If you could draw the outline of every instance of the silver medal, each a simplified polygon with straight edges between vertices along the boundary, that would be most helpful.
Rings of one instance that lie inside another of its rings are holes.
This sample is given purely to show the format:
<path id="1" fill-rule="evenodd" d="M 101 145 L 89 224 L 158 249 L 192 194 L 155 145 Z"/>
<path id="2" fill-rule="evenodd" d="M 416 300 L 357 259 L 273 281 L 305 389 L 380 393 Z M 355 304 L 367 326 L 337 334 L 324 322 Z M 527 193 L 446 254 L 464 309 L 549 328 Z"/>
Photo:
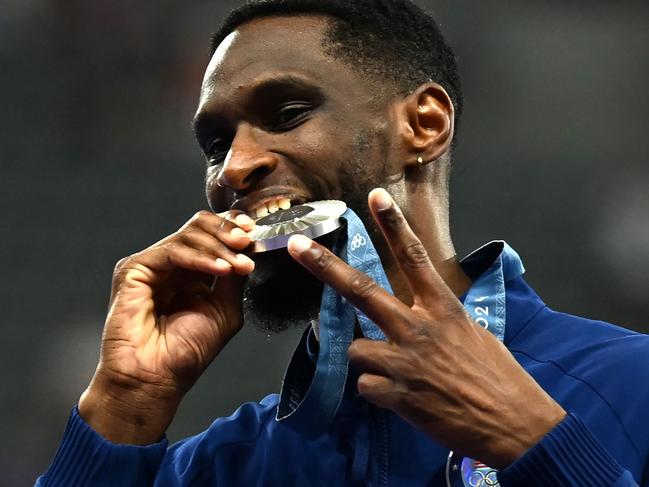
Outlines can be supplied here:
<path id="1" fill-rule="evenodd" d="M 329 233 L 341 227 L 342 223 L 341 217 L 347 208 L 344 202 L 336 200 L 325 200 L 311 202 L 275 212 L 256 220 L 256 227 L 248 233 L 253 243 L 253 252 L 258 253 L 286 247 L 290 236 L 296 234 L 303 234 L 310 238 L 316 238 Z"/>

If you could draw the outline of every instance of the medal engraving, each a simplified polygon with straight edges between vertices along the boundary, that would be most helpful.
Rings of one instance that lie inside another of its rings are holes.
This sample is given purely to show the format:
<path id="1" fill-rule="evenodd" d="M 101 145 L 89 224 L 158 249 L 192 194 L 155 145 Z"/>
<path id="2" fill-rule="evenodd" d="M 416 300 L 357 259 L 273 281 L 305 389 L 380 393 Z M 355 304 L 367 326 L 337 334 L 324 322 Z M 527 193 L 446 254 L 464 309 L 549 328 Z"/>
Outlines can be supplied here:
<path id="1" fill-rule="evenodd" d="M 281 210 L 263 217 L 256 221 L 256 225 L 264 225 L 269 226 L 290 221 L 299 218 L 303 217 L 314 211 L 314 209 L 307 205 L 299 205 L 285 210 Z"/>
<path id="2" fill-rule="evenodd" d="M 332 232 L 342 226 L 341 216 L 347 208 L 344 202 L 336 200 L 324 200 L 311 202 L 275 212 L 263 217 L 256 221 L 256 226 L 248 234 L 253 242 L 253 252 L 258 253 L 286 247 L 290 236 L 294 234 L 303 234 L 310 238 L 316 238 Z"/>

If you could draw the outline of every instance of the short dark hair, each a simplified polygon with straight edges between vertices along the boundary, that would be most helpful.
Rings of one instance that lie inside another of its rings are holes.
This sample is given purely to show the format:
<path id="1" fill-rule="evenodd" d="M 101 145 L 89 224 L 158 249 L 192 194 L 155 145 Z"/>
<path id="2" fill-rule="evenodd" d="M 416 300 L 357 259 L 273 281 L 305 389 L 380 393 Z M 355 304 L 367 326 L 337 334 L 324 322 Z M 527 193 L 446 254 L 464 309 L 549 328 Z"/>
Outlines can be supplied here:
<path id="1" fill-rule="evenodd" d="M 318 14 L 332 16 L 334 21 L 324 42 L 325 52 L 344 61 L 377 81 L 391 81 L 397 93 L 407 94 L 423 83 L 434 81 L 443 86 L 454 104 L 456 132 L 462 108 L 462 96 L 455 55 L 441 33 L 433 17 L 409 0 L 248 0 L 240 7 L 232 11 L 212 38 L 210 56 L 214 53 L 221 42 L 240 25 L 258 18 L 278 16 Z"/>

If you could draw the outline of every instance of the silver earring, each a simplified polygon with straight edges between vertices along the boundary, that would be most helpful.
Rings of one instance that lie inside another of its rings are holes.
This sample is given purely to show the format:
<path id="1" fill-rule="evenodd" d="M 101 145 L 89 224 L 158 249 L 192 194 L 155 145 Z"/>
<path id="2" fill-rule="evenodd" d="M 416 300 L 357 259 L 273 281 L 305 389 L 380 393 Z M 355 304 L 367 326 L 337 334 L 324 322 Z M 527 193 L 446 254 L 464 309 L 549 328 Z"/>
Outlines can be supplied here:
<path id="1" fill-rule="evenodd" d="M 420 166 L 424 164 L 424 161 L 422 157 L 420 155 L 417 159 L 417 162 Z"/>

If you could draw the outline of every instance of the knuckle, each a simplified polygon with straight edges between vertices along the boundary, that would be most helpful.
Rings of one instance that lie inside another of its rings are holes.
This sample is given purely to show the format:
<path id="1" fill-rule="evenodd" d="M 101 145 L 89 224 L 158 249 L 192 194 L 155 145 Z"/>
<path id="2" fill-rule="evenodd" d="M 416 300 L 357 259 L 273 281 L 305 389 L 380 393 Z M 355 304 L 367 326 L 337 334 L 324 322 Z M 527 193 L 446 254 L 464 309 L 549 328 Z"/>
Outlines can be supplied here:
<path id="1" fill-rule="evenodd" d="M 205 233 L 205 232 L 196 226 L 188 226 L 177 233 L 177 240 L 189 246 L 193 246 L 200 242 L 200 236 Z"/>
<path id="2" fill-rule="evenodd" d="M 182 254 L 181 250 L 184 246 L 183 242 L 178 242 L 173 240 L 168 242 L 161 246 L 161 254 L 163 259 L 170 265 L 175 263 Z"/>
<path id="3" fill-rule="evenodd" d="M 431 263 L 427 252 L 424 246 L 421 242 L 418 241 L 407 245 L 403 248 L 401 253 L 402 261 L 408 266 L 416 268 L 427 267 Z"/>
<path id="4" fill-rule="evenodd" d="M 354 360 L 363 355 L 362 354 L 361 346 L 358 342 L 358 340 L 354 340 L 350 345 L 347 352 L 348 357 L 350 360 Z"/>
<path id="5" fill-rule="evenodd" d="M 371 393 L 374 387 L 374 382 L 369 374 L 364 373 L 359 376 L 357 383 L 357 387 L 358 391 L 362 394 L 366 394 Z"/>
<path id="6" fill-rule="evenodd" d="M 426 315 L 422 316 L 416 315 L 409 315 L 406 319 L 407 327 L 406 325 L 407 334 L 409 341 L 415 344 L 419 342 L 427 342 L 437 336 L 437 330 L 435 326 L 435 321 L 431 320 L 430 316 Z M 413 356 L 409 356 L 411 360 Z"/>
<path id="7" fill-rule="evenodd" d="M 121 258 L 115 265 L 113 273 L 114 278 L 119 278 L 124 276 L 132 269 L 138 266 L 138 258 L 141 253 L 135 253 L 135 254 Z"/>
<path id="8" fill-rule="evenodd" d="M 467 317 L 467 313 L 465 309 L 458 302 L 454 301 L 447 301 L 443 307 L 443 310 L 446 316 L 457 319 L 463 319 Z"/>
<path id="9" fill-rule="evenodd" d="M 213 217 L 212 213 L 206 210 L 200 210 L 194 214 L 186 224 L 182 227 L 183 229 L 192 227 L 192 226 L 201 224 L 201 223 L 206 221 L 208 218 Z"/>
<path id="10" fill-rule="evenodd" d="M 120 287 L 122 283 L 128 279 L 129 272 L 138 267 L 137 266 L 137 256 L 140 254 L 135 254 L 120 259 L 116 264 L 113 271 L 112 280 L 112 286 L 113 292 Z"/>
<path id="11" fill-rule="evenodd" d="M 456 303 L 449 302 L 441 304 L 437 307 L 435 315 L 437 320 L 443 323 L 450 323 L 459 321 L 465 319 L 466 315 L 465 310 Z"/>
<path id="12" fill-rule="evenodd" d="M 132 256 L 128 256 L 130 257 L 125 257 L 118 260 L 114 267 L 112 278 L 112 282 L 114 287 L 118 282 L 122 281 L 129 267 L 132 260 Z"/>
<path id="13" fill-rule="evenodd" d="M 432 337 L 432 333 L 431 326 L 427 323 L 420 323 L 415 324 L 411 329 L 411 333 L 414 339 L 418 340 L 422 340 L 426 341 Z"/>
<path id="14" fill-rule="evenodd" d="M 360 273 L 356 274 L 356 273 L 351 276 L 349 283 L 349 288 L 351 293 L 355 296 L 362 299 L 367 299 L 376 293 L 377 287 L 373 280 L 368 276 L 364 274 Z"/>
<path id="15" fill-rule="evenodd" d="M 184 226 L 172 235 L 172 238 L 169 240 L 173 240 L 174 238 L 182 240 L 193 234 L 197 231 L 197 226 L 192 224 L 189 224 Z"/>
<path id="16" fill-rule="evenodd" d="M 321 251 L 319 255 L 315 256 L 312 262 L 313 266 L 320 271 L 325 271 L 331 268 L 331 267 L 334 262 L 333 256 L 329 252 Z"/>
<path id="17" fill-rule="evenodd" d="M 390 210 L 386 211 L 382 216 L 382 222 L 388 229 L 392 230 L 396 230 L 402 228 L 405 222 L 403 215 L 400 210 L 399 210 L 393 206 Z"/>
<path id="18" fill-rule="evenodd" d="M 181 243 L 174 240 L 169 240 L 171 241 L 166 242 L 163 247 L 165 251 L 166 254 L 169 254 L 176 253 L 181 245 L 183 245 Z"/>
<path id="19" fill-rule="evenodd" d="M 132 256 L 127 256 L 129 257 L 124 257 L 118 260 L 114 267 L 114 271 L 113 274 L 116 275 L 121 273 L 124 268 L 128 267 L 129 262 L 132 258 Z"/>

